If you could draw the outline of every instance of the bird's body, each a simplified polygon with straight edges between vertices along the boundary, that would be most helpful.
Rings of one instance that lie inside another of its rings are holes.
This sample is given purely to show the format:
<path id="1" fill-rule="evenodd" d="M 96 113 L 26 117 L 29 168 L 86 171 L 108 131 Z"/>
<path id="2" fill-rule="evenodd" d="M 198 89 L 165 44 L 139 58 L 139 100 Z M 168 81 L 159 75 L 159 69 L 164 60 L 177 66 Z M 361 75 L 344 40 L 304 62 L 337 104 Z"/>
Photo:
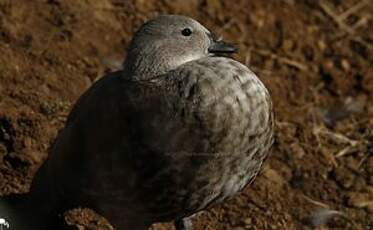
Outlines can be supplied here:
<path id="1" fill-rule="evenodd" d="M 194 54 L 158 71 L 134 71 L 134 66 L 141 66 L 142 59 L 127 62 L 123 71 L 110 74 L 97 82 L 79 99 L 69 116 L 65 128 L 61 131 L 52 147 L 52 151 L 48 159 L 36 176 L 31 193 L 40 194 L 41 189 L 46 187 L 50 196 L 49 207 L 60 206 L 67 208 L 79 206 L 92 208 L 104 216 L 118 229 L 145 229 L 155 222 L 184 218 L 234 195 L 252 180 L 258 172 L 265 157 L 273 141 L 273 120 L 271 100 L 268 91 L 256 76 L 245 66 L 230 58 L 208 55 L 200 57 Z"/>

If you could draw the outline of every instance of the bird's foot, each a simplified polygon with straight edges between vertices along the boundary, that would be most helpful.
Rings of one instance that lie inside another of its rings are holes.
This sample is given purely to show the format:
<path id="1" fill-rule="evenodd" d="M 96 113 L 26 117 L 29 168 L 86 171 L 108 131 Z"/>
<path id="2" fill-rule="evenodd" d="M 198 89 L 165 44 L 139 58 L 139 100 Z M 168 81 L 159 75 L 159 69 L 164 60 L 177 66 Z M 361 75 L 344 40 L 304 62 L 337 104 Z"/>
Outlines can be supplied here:
<path id="1" fill-rule="evenodd" d="M 176 220 L 174 224 L 175 224 L 175 226 L 176 230 L 193 230 L 193 225 L 190 217 L 186 217 L 188 218 L 184 218 Z"/>

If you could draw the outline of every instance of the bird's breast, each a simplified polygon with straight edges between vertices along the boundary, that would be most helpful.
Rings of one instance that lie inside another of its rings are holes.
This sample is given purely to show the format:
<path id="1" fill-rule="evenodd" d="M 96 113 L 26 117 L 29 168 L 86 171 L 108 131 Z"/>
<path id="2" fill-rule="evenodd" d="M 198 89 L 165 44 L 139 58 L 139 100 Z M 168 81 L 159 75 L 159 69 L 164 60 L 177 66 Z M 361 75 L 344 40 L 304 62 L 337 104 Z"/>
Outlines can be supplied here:
<path id="1" fill-rule="evenodd" d="M 186 203 L 190 209 L 201 209 L 212 203 L 219 202 L 241 190 L 247 183 L 253 179 L 258 172 L 272 142 L 273 136 L 273 120 L 271 99 L 267 90 L 261 81 L 245 66 L 231 59 L 225 58 L 208 58 L 189 63 L 175 73 L 169 87 L 171 94 L 167 97 L 172 99 L 171 107 L 175 110 L 184 128 L 183 133 L 189 133 L 189 136 L 195 137 L 191 143 L 200 143 L 185 151 L 175 151 L 174 166 L 182 175 L 187 175 L 192 171 L 192 178 L 189 191 L 183 191 L 188 200 Z M 182 134 L 182 142 L 189 141 Z M 173 135 L 176 140 L 179 135 Z M 180 150 L 179 145 L 175 148 Z"/>
<path id="2" fill-rule="evenodd" d="M 272 108 L 271 101 L 268 91 L 260 80 L 247 67 L 236 61 L 226 58 L 216 58 L 206 58 L 195 62 L 183 70 L 182 76 L 177 84 L 179 95 L 178 105 L 180 110 L 183 114 L 185 123 L 191 126 L 195 125 L 203 129 L 209 140 L 214 145 L 216 149 L 239 152 L 245 152 L 249 147 L 252 138 L 266 131 L 271 125 Z"/>

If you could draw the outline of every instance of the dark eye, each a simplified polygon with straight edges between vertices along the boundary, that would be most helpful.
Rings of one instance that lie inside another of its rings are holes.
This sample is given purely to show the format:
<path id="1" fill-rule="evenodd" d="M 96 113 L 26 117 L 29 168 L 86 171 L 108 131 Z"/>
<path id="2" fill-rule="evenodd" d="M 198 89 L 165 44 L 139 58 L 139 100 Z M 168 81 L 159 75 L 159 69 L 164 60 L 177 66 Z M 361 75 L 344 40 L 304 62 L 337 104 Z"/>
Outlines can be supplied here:
<path id="1" fill-rule="evenodd" d="M 183 36 L 190 36 L 192 34 L 192 30 L 190 28 L 186 28 L 181 31 L 181 32 Z"/>

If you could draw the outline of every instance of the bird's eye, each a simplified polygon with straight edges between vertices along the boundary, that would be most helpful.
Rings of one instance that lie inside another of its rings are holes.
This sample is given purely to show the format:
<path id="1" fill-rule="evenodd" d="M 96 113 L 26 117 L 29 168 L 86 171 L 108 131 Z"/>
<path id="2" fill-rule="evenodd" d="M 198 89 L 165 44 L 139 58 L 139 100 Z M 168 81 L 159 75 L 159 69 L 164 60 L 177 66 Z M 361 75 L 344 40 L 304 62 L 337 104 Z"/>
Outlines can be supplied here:
<path id="1" fill-rule="evenodd" d="M 190 28 L 186 28 L 181 31 L 181 32 L 183 36 L 190 36 L 192 34 L 192 30 Z"/>

